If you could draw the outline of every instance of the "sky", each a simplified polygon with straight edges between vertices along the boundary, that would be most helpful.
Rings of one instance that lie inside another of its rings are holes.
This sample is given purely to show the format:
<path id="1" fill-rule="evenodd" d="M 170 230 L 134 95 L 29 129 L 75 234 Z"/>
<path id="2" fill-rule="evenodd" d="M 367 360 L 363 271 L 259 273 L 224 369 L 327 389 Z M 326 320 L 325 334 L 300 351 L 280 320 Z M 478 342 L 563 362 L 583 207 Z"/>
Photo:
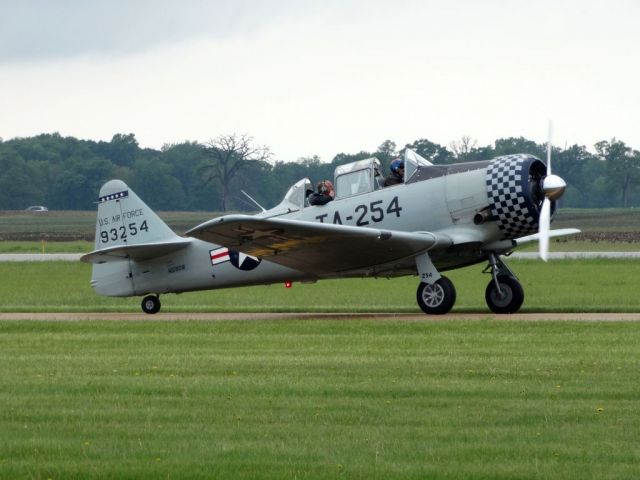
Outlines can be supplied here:
<path id="1" fill-rule="evenodd" d="M 549 118 L 553 123 L 553 143 L 563 148 L 577 143 L 593 150 L 593 143 L 615 137 L 640 150 L 640 28 L 640 2 L 633 0 L 542 0 L 534 2 L 527 0 L 305 0 L 112 0 L 108 1 L 64 0 L 0 0 L 0 138 L 7 139 L 55 132 L 84 139 L 109 141 L 115 133 L 134 133 L 141 147 L 157 148 L 186 141 L 204 142 L 231 133 L 251 135 L 256 144 L 269 146 L 275 160 L 290 161 L 315 155 L 328 162 L 339 152 L 375 151 L 387 138 L 401 147 L 422 137 L 445 146 L 468 135 L 482 147 L 501 137 L 519 136 L 545 143 Z"/>

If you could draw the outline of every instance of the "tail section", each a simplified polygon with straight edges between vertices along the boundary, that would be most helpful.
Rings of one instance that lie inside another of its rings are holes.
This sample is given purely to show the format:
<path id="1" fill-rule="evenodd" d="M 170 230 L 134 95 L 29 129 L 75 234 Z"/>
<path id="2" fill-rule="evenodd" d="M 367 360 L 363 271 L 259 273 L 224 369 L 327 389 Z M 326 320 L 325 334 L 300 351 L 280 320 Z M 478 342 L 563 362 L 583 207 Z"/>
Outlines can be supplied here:
<path id="1" fill-rule="evenodd" d="M 122 180 L 111 180 L 103 185 L 99 194 L 94 251 L 81 257 L 81 261 L 94 264 L 92 284 L 99 294 L 114 296 L 126 296 L 134 294 L 130 262 L 147 260 L 165 255 L 180 249 L 190 244 L 192 240 L 177 236 Z"/>
<path id="2" fill-rule="evenodd" d="M 96 226 L 95 249 L 100 250 L 121 245 L 134 245 L 167 241 L 178 237 L 122 180 L 111 180 L 101 187 L 98 202 L 98 213 Z"/>

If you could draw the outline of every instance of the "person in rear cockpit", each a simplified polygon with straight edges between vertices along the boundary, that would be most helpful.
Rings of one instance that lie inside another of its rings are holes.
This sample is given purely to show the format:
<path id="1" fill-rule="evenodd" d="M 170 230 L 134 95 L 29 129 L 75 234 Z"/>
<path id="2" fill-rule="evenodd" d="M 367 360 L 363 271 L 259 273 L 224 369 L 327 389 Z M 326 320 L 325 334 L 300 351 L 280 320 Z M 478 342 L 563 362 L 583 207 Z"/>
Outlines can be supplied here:
<path id="1" fill-rule="evenodd" d="M 312 192 L 308 197 L 309 205 L 324 205 L 331 201 L 335 198 L 335 191 L 332 183 L 328 180 L 323 180 L 317 184 L 316 192 Z"/>

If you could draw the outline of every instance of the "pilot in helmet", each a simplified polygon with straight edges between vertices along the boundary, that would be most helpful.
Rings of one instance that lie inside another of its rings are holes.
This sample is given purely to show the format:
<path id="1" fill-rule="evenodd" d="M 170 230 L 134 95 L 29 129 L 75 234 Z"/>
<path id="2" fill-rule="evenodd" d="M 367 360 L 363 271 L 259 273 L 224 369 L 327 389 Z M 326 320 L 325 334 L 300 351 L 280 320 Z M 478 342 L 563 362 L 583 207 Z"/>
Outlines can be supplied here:
<path id="1" fill-rule="evenodd" d="M 390 167 L 391 174 L 385 179 L 384 184 L 385 187 L 394 185 L 399 184 L 404 182 L 404 161 L 399 158 L 396 158 L 391 162 Z"/>

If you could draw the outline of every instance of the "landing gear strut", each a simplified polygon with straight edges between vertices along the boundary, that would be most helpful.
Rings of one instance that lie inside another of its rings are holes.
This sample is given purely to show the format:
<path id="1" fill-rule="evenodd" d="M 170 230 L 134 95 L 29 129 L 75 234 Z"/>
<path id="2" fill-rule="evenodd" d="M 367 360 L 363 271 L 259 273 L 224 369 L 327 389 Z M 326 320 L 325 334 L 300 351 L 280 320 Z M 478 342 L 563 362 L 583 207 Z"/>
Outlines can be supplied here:
<path id="1" fill-rule="evenodd" d="M 440 275 L 427 253 L 423 253 L 415 257 L 417 271 L 421 281 L 417 290 L 417 303 L 425 314 L 447 314 L 452 308 L 456 299 L 456 291 L 452 282 L 446 277 Z"/>
<path id="2" fill-rule="evenodd" d="M 160 300 L 158 295 L 149 295 L 144 297 L 141 303 L 142 310 L 148 314 L 155 314 L 160 310 L 161 306 Z"/>
<path id="3" fill-rule="evenodd" d="M 493 312 L 498 314 L 515 313 L 519 310 L 524 300 L 524 292 L 522 287 L 515 275 L 499 257 L 492 252 L 489 256 L 489 265 L 485 271 L 491 268 L 492 279 L 486 287 L 485 296 L 486 303 Z"/>

